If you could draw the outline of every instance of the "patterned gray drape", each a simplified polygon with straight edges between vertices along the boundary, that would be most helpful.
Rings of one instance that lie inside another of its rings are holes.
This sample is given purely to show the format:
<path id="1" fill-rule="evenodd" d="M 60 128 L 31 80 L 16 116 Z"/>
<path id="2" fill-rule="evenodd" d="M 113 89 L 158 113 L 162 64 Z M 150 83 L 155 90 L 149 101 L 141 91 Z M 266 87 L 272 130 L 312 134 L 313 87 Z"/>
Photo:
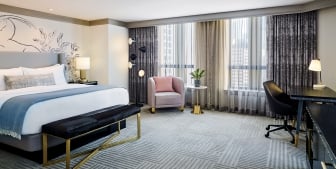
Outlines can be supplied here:
<path id="1" fill-rule="evenodd" d="M 135 102 L 136 97 L 136 93 L 138 93 L 139 101 L 141 103 L 147 103 L 147 81 L 148 77 L 155 76 L 157 75 L 158 55 L 158 36 L 156 27 L 145 27 L 141 28 L 129 28 L 129 37 L 136 41 L 129 46 L 129 55 L 135 54 L 138 57 L 133 61 L 132 61 L 135 65 L 129 71 L 129 93 L 131 102 Z M 145 77 L 139 77 L 138 75 L 139 70 L 145 70 Z M 147 51 L 143 52 L 138 49 L 145 46 L 146 50 Z M 131 59 L 128 60 L 131 61 Z"/>
<path id="2" fill-rule="evenodd" d="M 268 62 L 268 79 L 274 80 L 285 92 L 289 91 L 291 86 L 311 86 L 316 80 L 316 78 L 313 79 L 313 73 L 308 70 L 309 65 L 311 60 L 317 58 L 317 14 L 316 10 L 311 12 L 273 16 L 267 17 L 267 40 Z"/>

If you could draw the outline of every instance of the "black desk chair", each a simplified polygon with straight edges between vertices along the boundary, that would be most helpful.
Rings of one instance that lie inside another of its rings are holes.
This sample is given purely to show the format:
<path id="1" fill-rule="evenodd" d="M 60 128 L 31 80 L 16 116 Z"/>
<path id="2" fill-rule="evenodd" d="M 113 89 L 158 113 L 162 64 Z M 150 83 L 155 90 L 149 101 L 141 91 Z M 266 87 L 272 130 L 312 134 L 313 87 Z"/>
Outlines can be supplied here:
<path id="1" fill-rule="evenodd" d="M 275 131 L 283 129 L 289 132 L 289 133 L 292 137 L 292 139 L 291 143 L 294 143 L 294 136 L 292 132 L 291 131 L 296 129 L 290 125 L 288 125 L 288 120 L 292 115 L 292 117 L 297 115 L 297 103 L 293 100 L 291 100 L 289 96 L 285 93 L 283 91 L 275 82 L 271 80 L 272 81 L 267 81 L 263 83 L 264 88 L 266 95 L 271 111 L 277 115 L 284 117 L 284 121 L 283 125 L 268 125 L 266 128 L 267 132 L 264 137 L 269 137 L 269 133 Z M 270 130 L 270 127 L 277 127 L 277 128 Z"/>

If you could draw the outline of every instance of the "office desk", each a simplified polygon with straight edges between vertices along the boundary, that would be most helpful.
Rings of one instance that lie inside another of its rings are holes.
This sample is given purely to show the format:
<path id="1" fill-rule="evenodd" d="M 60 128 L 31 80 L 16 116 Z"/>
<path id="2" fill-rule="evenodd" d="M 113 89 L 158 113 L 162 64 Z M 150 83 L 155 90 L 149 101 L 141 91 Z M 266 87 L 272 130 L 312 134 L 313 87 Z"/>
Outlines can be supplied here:
<path id="1" fill-rule="evenodd" d="M 307 138 L 306 150 L 309 163 L 311 168 L 314 169 L 325 168 L 329 168 L 336 169 L 336 134 L 335 136 L 336 130 L 336 125 L 335 121 L 336 117 L 336 105 L 330 104 L 320 104 L 312 103 L 307 105 L 308 110 L 307 127 L 307 135 L 306 140 Z"/>
<path id="2" fill-rule="evenodd" d="M 326 87 L 322 89 L 316 89 L 304 87 L 293 87 L 289 93 L 291 99 L 300 101 L 299 102 L 298 106 L 297 119 L 297 123 L 296 128 L 299 129 L 301 124 L 301 120 L 304 103 L 305 101 L 320 102 L 335 102 L 336 104 L 336 92 L 331 89 L 327 87 Z M 295 141 L 295 146 L 297 146 L 299 141 L 299 130 L 296 130 Z"/>

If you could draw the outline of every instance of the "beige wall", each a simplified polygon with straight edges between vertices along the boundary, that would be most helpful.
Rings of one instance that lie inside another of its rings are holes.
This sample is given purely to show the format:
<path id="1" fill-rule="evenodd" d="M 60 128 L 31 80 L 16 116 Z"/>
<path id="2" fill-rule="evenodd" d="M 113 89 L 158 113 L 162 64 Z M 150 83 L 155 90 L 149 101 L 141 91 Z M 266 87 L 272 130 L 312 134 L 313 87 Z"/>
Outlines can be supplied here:
<path id="1" fill-rule="evenodd" d="M 128 29 L 124 27 L 113 25 L 108 25 L 108 47 L 109 57 L 108 64 L 113 66 L 109 66 L 109 84 L 117 87 L 121 87 L 128 88 L 128 54 L 128 47 L 129 49 L 128 40 Z"/>
<path id="2" fill-rule="evenodd" d="M 320 57 L 322 65 L 322 79 L 323 83 L 334 90 L 336 90 L 336 7 L 332 7 L 334 8 L 329 8 L 321 10 L 319 10 L 318 19 L 319 23 L 318 24 L 318 56 Z"/>
<path id="3" fill-rule="evenodd" d="M 91 67 L 89 71 L 89 75 L 90 79 L 95 80 L 97 80 L 99 84 L 108 84 L 108 54 L 107 48 L 108 46 L 108 37 L 107 39 L 108 34 L 108 30 L 107 25 L 98 25 L 96 26 L 92 26 L 88 29 L 90 29 L 90 41 L 89 39 L 90 45 L 90 46 Z"/>
<path id="4" fill-rule="evenodd" d="M 92 64 L 90 71 L 90 76 L 91 78 L 99 81 L 99 84 L 111 85 L 117 87 L 129 88 L 128 87 L 128 29 L 124 27 L 112 25 L 99 25 L 95 26 L 90 26 L 90 53 Z"/>

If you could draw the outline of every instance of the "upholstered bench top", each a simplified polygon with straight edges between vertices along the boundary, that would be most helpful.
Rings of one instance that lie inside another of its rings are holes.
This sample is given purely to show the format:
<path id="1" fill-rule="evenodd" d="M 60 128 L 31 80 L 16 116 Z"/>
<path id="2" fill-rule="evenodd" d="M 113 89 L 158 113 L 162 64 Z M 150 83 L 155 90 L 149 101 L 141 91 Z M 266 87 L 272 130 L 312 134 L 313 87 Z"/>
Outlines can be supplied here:
<path id="1" fill-rule="evenodd" d="M 92 130 L 121 120 L 140 112 L 140 108 L 134 105 L 119 105 L 110 107 L 94 111 L 84 114 L 60 120 L 46 124 L 42 126 L 42 133 L 45 133 L 66 139 L 74 137 L 83 134 Z"/>

